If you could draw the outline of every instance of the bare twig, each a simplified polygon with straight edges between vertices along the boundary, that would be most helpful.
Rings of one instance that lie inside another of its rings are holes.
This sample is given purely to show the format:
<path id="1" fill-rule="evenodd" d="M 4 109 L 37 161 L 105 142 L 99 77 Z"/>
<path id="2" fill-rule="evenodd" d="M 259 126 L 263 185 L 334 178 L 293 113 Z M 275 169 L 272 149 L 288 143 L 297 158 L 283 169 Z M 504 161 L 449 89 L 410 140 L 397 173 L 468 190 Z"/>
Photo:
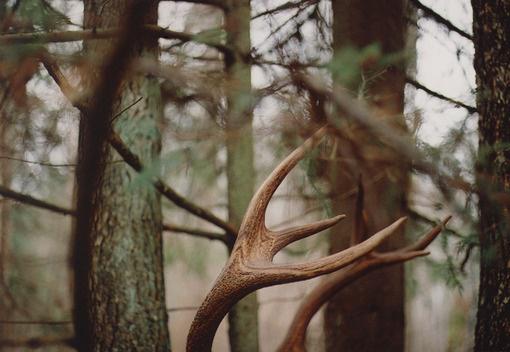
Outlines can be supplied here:
<path id="1" fill-rule="evenodd" d="M 14 191 L 4 186 L 0 185 L 0 194 L 4 197 L 18 201 L 26 204 L 45 209 L 61 214 L 66 215 L 74 215 L 76 214 L 74 210 L 58 206 L 38 199 L 25 194 Z"/>
<path id="2" fill-rule="evenodd" d="M 14 191 L 4 186 L 0 185 L 0 195 L 6 198 L 12 199 L 19 202 L 54 212 L 59 214 L 75 216 L 76 212 L 75 210 L 66 208 L 44 201 L 40 200 L 28 195 Z M 163 224 L 163 231 L 168 231 L 178 233 L 183 233 L 211 240 L 217 240 L 226 243 L 226 236 L 221 233 L 212 232 L 171 224 Z"/>
<path id="3" fill-rule="evenodd" d="M 23 163 L 32 164 L 43 166 L 54 167 L 74 167 L 77 165 L 74 163 L 64 163 L 60 164 L 52 163 L 44 161 L 40 161 L 30 160 L 19 158 L 7 156 L 0 156 L 0 159 L 15 161 Z"/>
<path id="4" fill-rule="evenodd" d="M 172 0 L 175 2 L 185 2 L 195 4 L 208 5 L 220 8 L 221 9 L 226 12 L 230 9 L 227 1 L 217 0 Z"/>
<path id="5" fill-rule="evenodd" d="M 168 186 L 161 179 L 155 179 L 153 182 L 154 187 L 165 197 L 176 205 L 205 220 L 221 228 L 227 232 L 227 234 L 233 238 L 237 235 L 237 231 L 230 224 L 219 218 L 208 210 L 197 205 L 191 202 L 176 192 L 175 190 Z M 112 132 L 109 139 L 110 144 L 134 170 L 140 172 L 145 168 L 139 157 L 130 150 L 116 133 Z"/>
<path id="6" fill-rule="evenodd" d="M 295 2 L 289 1 L 274 8 L 263 11 L 253 16 L 252 20 L 258 19 L 257 18 L 269 15 L 274 15 L 280 12 L 292 9 L 297 9 L 295 8 L 301 9 L 316 3 L 319 1 L 317 0 L 306 0 L 302 1 L 299 1 Z"/>
<path id="7" fill-rule="evenodd" d="M 61 321 L 41 320 L 19 321 L 20 320 L 0 320 L 0 325 L 68 325 L 74 323 L 70 320 Z"/>
<path id="8" fill-rule="evenodd" d="M 430 18 L 434 20 L 440 24 L 444 26 L 449 30 L 455 32 L 461 36 L 469 40 L 473 40 L 472 34 L 469 34 L 456 26 L 451 22 L 430 8 L 421 3 L 419 0 L 410 0 L 411 3 L 418 9 L 422 11 L 425 16 Z"/>
<path id="9" fill-rule="evenodd" d="M 465 109 L 471 114 L 473 114 L 477 112 L 476 108 L 454 99 L 446 96 L 431 89 L 427 87 L 413 79 L 409 77 L 406 77 L 406 82 L 410 84 L 416 88 L 422 90 L 430 95 L 453 104 L 457 106 L 459 106 Z"/>
<path id="10" fill-rule="evenodd" d="M 237 234 L 237 230 L 228 223 L 214 215 L 206 209 L 195 204 L 180 195 L 172 188 L 159 179 L 155 179 L 153 183 L 154 187 L 164 196 L 176 205 L 205 220 L 225 230 L 230 240 L 221 239 L 224 243 L 231 245 Z M 108 140 L 110 144 L 121 156 L 125 162 L 138 172 L 142 171 L 144 167 L 139 157 L 133 153 L 115 132 L 111 131 L 111 134 Z M 73 96 L 76 96 L 75 89 L 69 83 L 57 65 L 54 63 L 47 67 L 50 74 L 61 89 L 64 95 L 71 100 Z M 209 233 L 198 230 L 189 231 L 177 231 L 191 234 L 210 239 L 220 240 L 219 234 L 215 233 Z M 84 104 L 80 104 L 75 106 L 87 115 L 89 108 Z M 113 117 L 114 118 L 139 101 L 136 101 Z M 167 229 L 172 228 L 169 224 Z M 74 103 L 78 103 L 75 99 Z"/>
<path id="11" fill-rule="evenodd" d="M 41 337 L 37 337 L 14 339 L 0 339 L 0 347 L 9 348 L 20 348 L 37 349 L 45 347 L 57 346 L 61 345 L 68 346 L 74 346 L 74 337 L 55 337 L 43 336 Z"/>
<path id="12" fill-rule="evenodd" d="M 211 240 L 217 240 L 222 242 L 226 244 L 226 236 L 222 233 L 213 232 L 181 226 L 167 223 L 168 224 L 163 224 L 163 231 L 168 231 L 178 233 L 183 233 Z"/>

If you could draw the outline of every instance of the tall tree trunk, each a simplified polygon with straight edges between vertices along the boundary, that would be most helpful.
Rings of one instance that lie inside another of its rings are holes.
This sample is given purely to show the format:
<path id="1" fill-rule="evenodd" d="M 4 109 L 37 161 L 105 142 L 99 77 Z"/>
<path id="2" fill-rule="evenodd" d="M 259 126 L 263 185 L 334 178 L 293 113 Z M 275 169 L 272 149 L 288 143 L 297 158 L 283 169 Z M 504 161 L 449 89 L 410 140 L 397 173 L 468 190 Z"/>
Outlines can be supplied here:
<path id="1" fill-rule="evenodd" d="M 366 276 L 343 290 L 332 299 L 326 308 L 325 317 L 326 351 L 404 351 L 404 270 L 402 266 L 394 266 Z M 332 184 L 335 195 L 333 202 L 334 213 L 345 213 L 350 220 L 342 221 L 333 229 L 330 244 L 330 252 L 336 252 L 349 246 L 349 235 L 353 230 L 354 208 L 354 198 L 345 199 L 340 196 L 355 187 L 360 173 L 365 181 L 366 211 L 369 221 L 367 233 L 373 234 L 402 215 L 406 204 L 406 194 L 409 182 L 408 169 L 402 167 L 391 152 L 376 142 L 357 127 L 342 123 L 342 128 L 349 129 L 357 141 L 356 149 L 352 149 L 352 144 L 340 141 L 338 162 L 332 163 Z M 406 34 L 404 17 L 405 9 L 403 0 L 380 1 L 376 0 L 359 1 L 338 0 L 333 2 L 333 35 L 335 52 L 350 46 L 360 49 L 375 43 L 379 44 L 383 55 L 400 53 L 404 50 Z M 383 117 L 398 128 L 405 128 L 403 115 L 405 75 L 403 64 L 397 63 L 372 72 L 364 70 L 365 95 L 377 116 Z M 402 247 L 404 240 L 403 231 L 385 242 L 382 251 Z M 378 158 L 383 161 L 366 160 L 363 164 L 351 161 L 355 155 Z M 355 89 L 360 87 L 350 86 Z"/>
<path id="2" fill-rule="evenodd" d="M 239 227 L 254 191 L 255 174 L 253 156 L 252 116 L 251 91 L 251 67 L 243 61 L 242 55 L 248 55 L 251 49 L 250 32 L 250 0 L 234 0 L 229 2 L 230 10 L 226 13 L 225 24 L 227 35 L 227 45 L 236 49 L 236 54 L 225 57 L 226 76 L 227 74 L 226 89 L 228 109 L 226 120 L 227 171 L 228 185 L 228 210 L 229 222 L 237 228 Z M 229 325 L 229 341 L 232 352 L 255 352 L 259 350 L 258 335 L 258 302 L 256 293 L 252 293 L 237 303 L 229 313 L 228 317 Z"/>
<path id="3" fill-rule="evenodd" d="M 103 132 L 97 126 L 105 128 L 114 114 L 113 128 L 133 152 L 137 154 L 146 166 L 158 161 L 161 139 L 158 128 L 163 113 L 158 80 L 154 77 L 121 72 L 115 77 L 125 77 L 120 83 L 115 99 L 96 104 L 111 104 L 111 109 L 99 110 L 106 115 L 107 122 L 97 121 L 97 116 L 83 116 L 80 125 L 79 166 L 77 173 L 78 189 L 78 219 L 76 232 L 75 267 L 77 277 L 75 290 L 85 290 L 85 296 L 79 292 L 75 293 L 76 306 L 76 314 L 87 320 L 82 325 L 79 318 L 75 321 L 80 350 L 88 351 L 170 351 L 163 274 L 162 241 L 162 220 L 160 196 L 151 183 L 128 166 L 116 152 L 102 141 L 96 141 L 96 135 Z M 84 28 L 123 27 L 137 0 L 85 0 L 84 5 Z M 132 39 L 127 55 L 132 58 L 144 57 L 158 59 L 158 39 L 140 36 Z M 89 56 L 95 58 L 104 58 L 119 41 L 87 41 L 84 48 Z M 95 184 L 91 185 L 87 178 L 93 170 L 86 170 L 94 142 L 103 143 Z M 144 23 L 156 24 L 158 1 L 144 1 L 143 6 L 137 3 L 138 10 L 145 11 Z M 91 70 L 84 77 L 89 86 L 96 87 L 98 82 L 112 78 L 99 76 L 99 71 Z M 83 187 L 92 187 L 92 195 L 84 194 Z M 132 106 L 119 116 L 114 115 L 128 106 Z M 87 197 L 93 200 L 87 209 Z M 102 96 L 96 96 L 92 99 L 108 99 Z M 91 221 L 79 219 L 88 216 Z M 78 227 L 87 227 L 86 231 Z"/>
<path id="4" fill-rule="evenodd" d="M 479 114 L 479 174 L 478 183 L 481 191 L 479 203 L 481 232 L 480 237 L 481 260 L 480 265 L 480 283 L 475 343 L 475 351 L 510 351 L 510 239 L 509 235 L 510 209 L 508 202 L 502 202 L 505 193 L 510 192 L 510 151 L 508 147 L 510 140 L 510 1 L 506 0 L 484 1 L 472 0 L 475 55 L 475 67 L 478 88 L 477 103 Z"/>

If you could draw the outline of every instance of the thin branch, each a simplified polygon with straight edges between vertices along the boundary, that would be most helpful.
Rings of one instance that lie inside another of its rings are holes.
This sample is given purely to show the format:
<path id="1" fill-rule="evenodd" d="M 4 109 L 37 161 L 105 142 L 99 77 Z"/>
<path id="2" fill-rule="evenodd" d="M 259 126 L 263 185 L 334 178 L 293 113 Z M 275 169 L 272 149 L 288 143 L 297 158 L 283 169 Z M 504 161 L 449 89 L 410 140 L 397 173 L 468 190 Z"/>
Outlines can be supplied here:
<path id="1" fill-rule="evenodd" d="M 22 193 L 17 192 L 10 189 L 4 186 L 0 185 L 0 195 L 6 198 L 12 199 L 26 204 L 45 209 L 64 215 L 70 215 L 74 216 L 76 214 L 74 210 L 61 207 L 41 200 Z"/>
<path id="2" fill-rule="evenodd" d="M 6 348 L 20 348 L 37 349 L 45 347 L 64 345 L 65 346 L 74 346 L 74 337 L 53 337 L 43 336 L 41 337 L 36 337 L 16 339 L 0 339 L 0 346 Z"/>
<path id="3" fill-rule="evenodd" d="M 64 321 L 40 320 L 28 321 L 8 320 L 0 320 L 0 325 L 68 325 L 74 323 L 70 320 Z"/>
<path id="4" fill-rule="evenodd" d="M 30 164 L 52 167 L 76 167 L 76 163 L 67 163 L 57 164 L 44 161 L 38 161 L 30 160 L 19 158 L 7 156 L 0 156 L 0 159 L 2 159 L 20 162 Z"/>
<path id="5" fill-rule="evenodd" d="M 97 39 L 107 39 L 120 36 L 122 32 L 122 28 L 109 28 L 107 29 L 91 29 L 75 31 L 32 32 L 10 34 L 0 35 L 0 46 L 19 44 L 35 44 L 58 43 Z M 154 25 L 146 25 L 142 27 L 144 34 L 154 36 L 165 39 L 173 39 L 180 40 L 184 42 L 195 42 L 201 44 L 207 45 L 225 54 L 232 55 L 232 48 L 226 46 L 216 41 L 212 41 L 205 38 L 201 38 L 200 34 L 194 34 L 174 31 Z"/>
<path id="6" fill-rule="evenodd" d="M 237 235 L 237 231 L 230 224 L 219 218 L 208 210 L 193 203 L 182 196 L 169 186 L 165 184 L 162 180 L 157 179 L 153 181 L 154 187 L 165 197 L 176 205 L 205 220 L 221 228 L 227 232 L 227 234 L 233 238 Z M 130 150 L 116 133 L 112 132 L 109 138 L 110 145 L 115 149 L 128 165 L 129 165 L 136 171 L 140 172 L 145 168 L 139 157 Z"/>
<path id="7" fill-rule="evenodd" d="M 176 205 L 209 222 L 225 230 L 228 238 L 227 240 L 224 236 L 217 233 L 211 233 L 204 231 L 180 227 L 175 232 L 186 233 L 214 240 L 220 240 L 228 245 L 233 243 L 233 239 L 237 236 L 237 231 L 231 225 L 217 217 L 207 210 L 187 200 L 162 181 L 158 179 L 153 182 L 155 187 L 159 192 Z M 138 172 L 142 171 L 144 167 L 138 156 L 133 153 L 124 143 L 117 134 L 112 131 L 109 141 L 110 145 L 119 153 L 125 162 Z M 48 71 L 62 91 L 65 96 L 72 101 L 73 97 L 76 96 L 76 89 L 71 86 L 61 71 L 57 64 L 53 63 L 47 66 Z M 83 104 L 74 105 L 83 112 L 87 113 L 88 107 Z M 114 118 L 118 116 L 138 102 L 140 98 L 113 117 Z M 176 229 L 179 227 L 172 225 L 166 225 L 166 230 L 171 231 L 172 228 Z M 78 103 L 75 99 L 74 104 Z"/>
<path id="8" fill-rule="evenodd" d="M 447 19 L 440 15 L 436 12 L 423 4 L 418 0 L 410 0 L 411 3 L 418 9 L 422 11 L 425 16 L 434 20 L 444 26 L 449 30 L 455 32 L 461 36 L 469 40 L 473 40 L 472 34 L 469 34 L 455 25 Z"/>
<path id="9" fill-rule="evenodd" d="M 314 4 L 318 2 L 318 0 L 304 0 L 306 1 L 301 1 L 295 2 L 289 1 L 274 8 L 263 11 L 255 15 L 250 19 L 254 20 L 258 18 L 269 15 L 273 15 L 280 12 L 292 9 L 296 9 L 297 8 L 302 9 L 306 7 Z"/>
<path id="10" fill-rule="evenodd" d="M 228 12 L 230 8 L 229 7 L 227 2 L 226 1 L 218 0 L 171 0 L 174 2 L 183 2 L 195 4 L 213 6 L 219 8 L 225 12 Z"/>
<path id="11" fill-rule="evenodd" d="M 75 216 L 76 212 L 74 209 L 70 209 L 58 206 L 45 201 L 40 200 L 19 192 L 14 191 L 4 186 L 0 185 L 0 195 L 6 198 L 12 199 L 20 202 L 26 204 L 51 211 L 59 214 Z M 211 240 L 217 240 L 227 244 L 226 236 L 221 233 L 211 232 L 198 229 L 190 228 L 172 224 L 163 224 L 162 230 L 178 233 L 183 233 Z M 4 323 L 0 320 L 0 324 Z"/>
<path id="12" fill-rule="evenodd" d="M 406 82 L 410 84 L 416 88 L 422 90 L 430 95 L 453 104 L 457 106 L 459 106 L 465 109 L 471 114 L 477 113 L 477 109 L 474 107 L 448 97 L 433 90 L 425 86 L 413 79 L 409 77 L 406 77 Z"/>
<path id="13" fill-rule="evenodd" d="M 226 237 L 223 233 L 211 232 L 198 229 L 190 228 L 182 226 L 171 224 L 163 224 L 163 231 L 168 231 L 178 233 L 183 233 L 211 240 L 217 240 L 222 242 L 226 244 Z"/>
<path id="14" fill-rule="evenodd" d="M 66 98 L 68 99 L 70 103 L 78 109 L 83 112 L 85 111 L 86 107 L 79 97 L 78 90 L 71 85 L 61 70 L 56 61 L 45 49 L 40 56 L 40 60 L 43 65 L 49 74 L 55 82 L 59 87 Z"/>
<path id="15" fill-rule="evenodd" d="M 189 311 L 195 311 L 200 307 L 198 306 L 187 306 L 183 307 L 179 307 L 167 308 L 167 312 L 172 313 L 172 312 Z"/>

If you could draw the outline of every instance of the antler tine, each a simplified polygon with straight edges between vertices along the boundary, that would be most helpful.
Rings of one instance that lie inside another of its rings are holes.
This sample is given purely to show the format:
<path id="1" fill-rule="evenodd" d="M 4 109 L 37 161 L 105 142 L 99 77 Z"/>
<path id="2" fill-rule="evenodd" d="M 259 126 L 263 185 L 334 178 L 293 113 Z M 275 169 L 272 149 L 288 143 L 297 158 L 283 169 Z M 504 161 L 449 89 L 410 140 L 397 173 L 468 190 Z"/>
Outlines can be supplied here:
<path id="1" fill-rule="evenodd" d="M 279 231 L 271 231 L 271 233 L 274 237 L 276 241 L 273 249 L 273 253 L 276 254 L 277 252 L 291 243 L 310 236 L 317 233 L 329 228 L 333 226 L 346 217 L 347 216 L 343 215 L 338 215 L 332 218 L 322 220 L 309 224 L 295 227 Z"/>
<path id="2" fill-rule="evenodd" d="M 359 278 L 377 269 L 405 262 L 430 253 L 424 250 L 437 236 L 451 218 L 449 215 L 442 223 L 442 225 L 437 226 L 419 239 L 415 244 L 404 249 L 397 250 L 368 257 L 364 257 L 350 266 L 343 268 L 327 277 L 324 281 L 314 288 L 302 302 L 293 320 L 285 338 L 278 349 L 277 352 L 306 352 L 305 342 L 306 336 L 306 330 L 311 320 L 318 310 L 334 295 L 343 288 Z"/>
<path id="3" fill-rule="evenodd" d="M 301 280 L 314 277 L 332 272 L 350 264 L 359 258 L 369 253 L 379 245 L 387 238 L 395 233 L 403 224 L 408 219 L 404 216 L 372 236 L 363 242 L 337 253 L 318 259 L 309 261 L 304 263 L 292 264 L 284 264 L 278 265 L 272 264 L 266 267 L 253 268 L 263 270 L 279 278 L 280 283 L 289 282 L 297 280 Z"/>
<path id="4" fill-rule="evenodd" d="M 433 228 L 427 233 L 420 238 L 414 243 L 402 249 L 402 251 L 409 252 L 414 251 L 418 251 L 422 250 L 428 246 L 440 233 L 445 227 L 452 217 L 453 216 L 449 215 L 439 224 Z"/>
<path id="5" fill-rule="evenodd" d="M 308 151 L 318 144 L 327 132 L 327 127 L 323 127 L 318 130 L 298 148 L 289 155 L 276 167 L 259 188 L 252 199 L 247 210 L 246 215 L 240 229 L 247 228 L 251 229 L 258 225 L 264 225 L 265 213 L 270 200 L 277 188 L 288 174 L 305 155 L 307 151 Z"/>

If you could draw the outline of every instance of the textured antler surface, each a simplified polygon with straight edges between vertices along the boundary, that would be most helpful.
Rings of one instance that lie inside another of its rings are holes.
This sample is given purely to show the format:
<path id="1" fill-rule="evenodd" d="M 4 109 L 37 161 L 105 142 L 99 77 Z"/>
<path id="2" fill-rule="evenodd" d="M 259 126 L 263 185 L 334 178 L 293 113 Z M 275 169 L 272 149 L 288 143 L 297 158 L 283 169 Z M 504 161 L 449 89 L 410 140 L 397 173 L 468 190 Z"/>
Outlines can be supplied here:
<path id="1" fill-rule="evenodd" d="M 332 272 L 350 264 L 373 250 L 385 239 L 396 232 L 404 222 L 405 218 L 400 219 L 368 239 L 341 252 L 319 259 L 297 264 L 274 264 L 272 260 L 276 253 L 289 244 L 333 226 L 344 217 L 343 215 L 311 224 L 280 231 L 271 231 L 265 227 L 265 213 L 271 197 L 286 176 L 305 155 L 309 151 L 320 142 L 327 132 L 326 128 L 321 128 L 310 138 L 279 164 L 263 183 L 252 199 L 240 228 L 232 253 L 225 267 L 199 309 L 191 326 L 188 337 L 187 350 L 191 352 L 210 351 L 216 331 L 221 321 L 233 305 L 243 297 L 259 288 L 307 279 Z"/>

